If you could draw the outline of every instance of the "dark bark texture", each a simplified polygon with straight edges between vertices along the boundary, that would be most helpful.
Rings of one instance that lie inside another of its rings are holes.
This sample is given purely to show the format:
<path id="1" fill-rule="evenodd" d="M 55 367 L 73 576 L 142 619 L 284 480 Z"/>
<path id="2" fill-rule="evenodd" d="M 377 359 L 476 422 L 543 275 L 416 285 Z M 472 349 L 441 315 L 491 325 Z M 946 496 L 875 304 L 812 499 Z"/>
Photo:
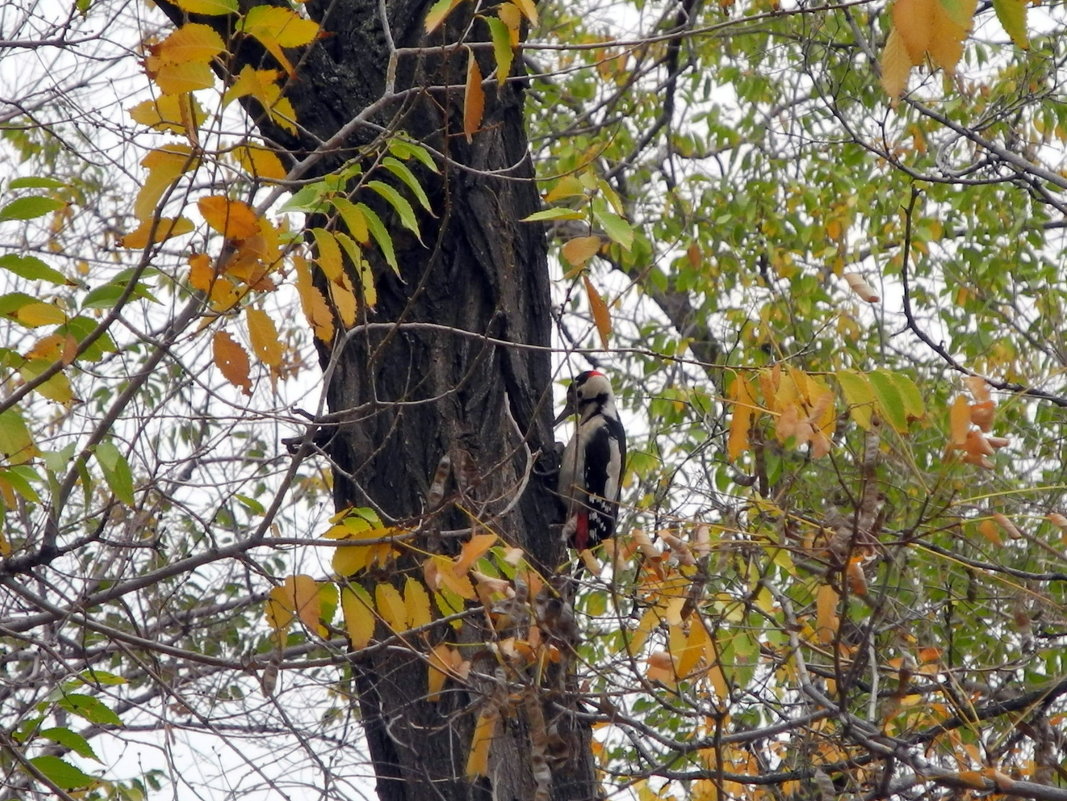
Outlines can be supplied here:
<path id="1" fill-rule="evenodd" d="M 417 551 L 367 583 L 420 575 L 424 553 L 455 554 L 469 530 L 490 530 L 525 549 L 535 563 L 550 572 L 565 556 L 558 537 L 557 500 L 535 470 L 538 456 L 552 451 L 550 344 L 550 301 L 543 230 L 519 220 L 540 208 L 523 122 L 523 82 L 514 76 L 502 89 L 487 81 L 483 124 L 468 143 L 461 129 L 468 48 L 450 45 L 489 40 L 488 27 L 460 5 L 442 28 L 427 36 L 422 20 L 430 2 L 414 0 L 311 0 L 305 7 L 326 34 L 294 58 L 296 69 L 286 88 L 302 130 L 295 137 L 273 125 L 252 101 L 245 107 L 262 131 L 295 164 L 375 102 L 377 112 L 304 175 L 321 175 L 365 154 L 384 132 L 401 130 L 443 155 L 440 174 L 418 173 L 435 211 L 420 218 L 422 242 L 403 230 L 386 204 L 375 206 L 393 235 L 401 276 L 375 263 L 378 298 L 375 308 L 361 310 L 361 324 L 321 353 L 327 370 L 330 423 L 321 430 L 334 466 L 336 507 L 371 506 L 388 522 L 418 530 Z M 501 668 L 484 647 L 487 631 L 470 625 L 458 632 L 444 626 L 429 639 L 352 660 L 360 707 L 381 801 L 472 799 L 527 801 L 536 797 L 530 728 L 550 730 L 555 749 L 550 796 L 559 800 L 597 797 L 588 730 L 565 712 L 574 705 L 562 677 L 554 690 L 536 689 L 545 724 L 534 722 L 514 703 L 502 717 L 491 753 L 490 776 L 472 782 L 463 775 L 474 723 L 489 695 L 508 696 Z M 467 643 L 463 653 L 474 665 L 470 684 L 450 683 L 438 702 L 426 701 L 426 645 L 445 639 Z M 253 40 L 245 39 L 227 71 L 235 75 L 243 64 L 276 67 Z M 443 501 L 430 509 L 429 486 L 444 456 L 452 463 Z M 396 61 L 395 90 L 386 102 L 390 34 L 396 48 L 426 48 L 417 53 L 401 53 Z M 480 48 L 483 75 L 492 73 L 491 50 Z M 379 8 L 387 8 L 390 29 L 384 29 Z M 486 337 L 520 346 L 514 348 L 488 342 Z M 219 18 L 197 19 L 221 27 Z M 432 330 L 405 324 L 433 323 Z"/>

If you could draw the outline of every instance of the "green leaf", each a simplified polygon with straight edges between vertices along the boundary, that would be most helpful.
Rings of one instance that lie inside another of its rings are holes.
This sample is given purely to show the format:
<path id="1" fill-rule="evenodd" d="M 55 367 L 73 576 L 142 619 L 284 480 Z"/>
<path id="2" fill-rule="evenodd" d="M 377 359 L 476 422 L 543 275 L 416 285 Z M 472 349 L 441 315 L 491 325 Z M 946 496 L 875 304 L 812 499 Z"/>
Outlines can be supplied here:
<path id="1" fill-rule="evenodd" d="M 292 195 L 278 210 L 283 213 L 292 213 L 296 212 L 309 214 L 325 212 L 328 195 L 332 190 L 325 181 L 317 181 L 303 187 Z"/>
<path id="2" fill-rule="evenodd" d="M 92 668 L 81 671 L 75 680 L 82 685 L 97 686 L 114 686 L 127 684 L 128 680 L 124 677 L 107 671 Z"/>
<path id="3" fill-rule="evenodd" d="M 993 7 L 999 21 L 1016 46 L 1024 50 L 1029 48 L 1028 32 L 1026 22 L 1028 0 L 993 0 Z"/>
<path id="4" fill-rule="evenodd" d="M 355 205 L 364 216 L 368 229 L 380 248 L 386 261 L 398 277 L 401 277 L 391 238 L 386 228 L 377 214 L 363 203 Z"/>
<path id="5" fill-rule="evenodd" d="M 71 790 L 87 786 L 98 781 L 96 777 L 86 774 L 75 766 L 55 756 L 47 755 L 32 758 L 28 761 L 53 784 L 64 790 Z"/>
<path id="6" fill-rule="evenodd" d="M 387 156 L 382 161 L 382 165 L 391 172 L 408 187 L 423 208 L 432 214 L 432 210 L 429 199 L 418 180 L 409 168 L 399 160 L 391 156 Z"/>
<path id="7" fill-rule="evenodd" d="M 596 198 L 591 205 L 593 216 L 603 228 L 609 237 L 624 249 L 629 251 L 633 243 L 634 235 L 630 224 L 620 216 L 609 210 L 602 199 Z"/>
<path id="8" fill-rule="evenodd" d="M 20 189 L 41 188 L 54 189 L 65 188 L 67 184 L 57 179 L 43 176 L 27 176 L 13 179 L 9 182 L 8 187 L 11 190 Z"/>
<path id="9" fill-rule="evenodd" d="M 575 210 L 563 207 L 555 207 L 536 212 L 522 219 L 521 222 L 533 222 L 564 219 L 580 220 L 584 218 L 584 214 Z"/>
<path id="10" fill-rule="evenodd" d="M 13 200 L 0 210 L 0 222 L 12 220 L 27 220 L 41 217 L 66 205 L 63 201 L 43 196 L 31 196 Z"/>
<path id="11" fill-rule="evenodd" d="M 886 373 L 881 372 L 867 374 L 868 379 L 874 392 L 876 401 L 883 416 L 898 433 L 906 433 L 908 428 L 908 418 L 904 399 L 895 381 L 891 380 Z"/>
<path id="12" fill-rule="evenodd" d="M 367 182 L 366 186 L 373 190 L 385 199 L 397 213 L 403 226 L 414 233 L 421 243 L 421 236 L 413 208 L 407 200 L 393 187 L 381 181 L 372 180 Z"/>
<path id="13" fill-rule="evenodd" d="M 511 44 L 511 37 L 509 29 L 503 21 L 496 17 L 486 17 L 486 21 L 490 31 L 496 65 L 496 73 L 498 85 L 503 86 L 510 74 L 514 53 Z"/>
<path id="14" fill-rule="evenodd" d="M 437 166 L 429 152 L 426 148 L 419 144 L 403 138 L 395 138 L 389 141 L 388 151 L 398 158 L 405 161 L 413 158 L 434 173 L 439 173 Z"/>
<path id="15" fill-rule="evenodd" d="M 37 451 L 29 431 L 17 409 L 10 408 L 0 413 L 0 456 L 6 457 L 11 464 L 22 464 L 35 456 Z"/>
<path id="16" fill-rule="evenodd" d="M 112 725 L 121 726 L 122 722 L 115 712 L 108 707 L 96 697 L 84 694 L 70 693 L 62 696 L 57 702 L 57 706 L 92 723 L 102 725 Z"/>
<path id="17" fill-rule="evenodd" d="M 95 451 L 96 458 L 104 473 L 105 480 L 113 493 L 122 502 L 132 505 L 134 501 L 134 492 L 132 472 L 127 461 L 113 442 L 106 440 L 97 444 Z"/>
<path id="18" fill-rule="evenodd" d="M 9 469 L 0 471 L 0 478 L 7 482 L 20 496 L 34 503 L 41 503 L 40 497 L 30 482 L 42 480 L 33 468 L 25 465 L 15 465 Z"/>
<path id="19" fill-rule="evenodd" d="M 60 727 L 54 727 L 39 731 L 40 736 L 53 741 L 83 757 L 95 760 L 99 762 L 100 760 L 89 743 L 84 737 L 68 728 Z"/>
<path id="20" fill-rule="evenodd" d="M 920 390 L 913 380 L 903 373 L 897 372 L 892 372 L 882 369 L 874 371 L 873 375 L 883 375 L 896 387 L 903 401 L 906 414 L 909 420 L 919 420 L 926 416 L 925 403 Z"/>
<path id="21" fill-rule="evenodd" d="M 843 396 L 853 420 L 863 429 L 870 430 L 872 422 L 872 415 L 876 401 L 873 389 L 866 376 L 856 371 L 847 370 L 837 372 L 834 376 L 840 386 Z"/>
<path id="22" fill-rule="evenodd" d="M 248 496 L 240 494 L 235 494 L 235 498 L 247 509 L 256 515 L 263 515 L 265 512 L 265 508 L 263 504 L 257 500 Z"/>
<path id="23" fill-rule="evenodd" d="M 0 256 L 0 267 L 14 274 L 29 280 L 41 280 L 60 285 L 66 285 L 70 283 L 63 274 L 49 266 L 37 256 L 8 253 Z"/>
<path id="24" fill-rule="evenodd" d="M 79 316 L 69 320 L 64 324 L 55 328 L 55 333 L 65 336 L 69 335 L 81 344 L 95 329 L 98 323 L 87 317 Z M 105 354 L 116 352 L 117 348 L 109 335 L 104 331 L 77 359 L 92 362 L 100 360 Z"/>

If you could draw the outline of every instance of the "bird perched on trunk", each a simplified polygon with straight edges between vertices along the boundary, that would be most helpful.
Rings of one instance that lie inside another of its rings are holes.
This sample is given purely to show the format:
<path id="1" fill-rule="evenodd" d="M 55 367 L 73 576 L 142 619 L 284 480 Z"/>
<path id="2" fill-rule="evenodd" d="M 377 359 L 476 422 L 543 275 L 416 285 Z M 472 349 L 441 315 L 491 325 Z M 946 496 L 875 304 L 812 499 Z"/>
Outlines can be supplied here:
<path id="1" fill-rule="evenodd" d="M 568 510 L 563 532 L 570 546 L 580 551 L 592 547 L 613 536 L 617 522 L 619 497 L 626 454 L 626 437 L 615 406 L 611 384 L 603 373 L 591 369 L 578 375 L 568 389 L 566 405 L 556 420 L 557 425 L 571 415 L 577 415 L 577 425 L 574 434 L 564 449 L 560 467 L 558 491 Z"/>

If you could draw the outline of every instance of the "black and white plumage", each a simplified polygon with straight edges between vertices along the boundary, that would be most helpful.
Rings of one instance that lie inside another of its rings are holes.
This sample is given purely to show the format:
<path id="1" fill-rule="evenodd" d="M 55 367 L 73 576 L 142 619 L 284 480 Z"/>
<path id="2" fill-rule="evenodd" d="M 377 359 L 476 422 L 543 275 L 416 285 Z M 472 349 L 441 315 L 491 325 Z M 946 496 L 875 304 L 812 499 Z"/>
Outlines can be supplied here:
<path id="1" fill-rule="evenodd" d="M 557 419 L 557 424 L 572 415 L 577 414 L 577 428 L 563 451 L 559 477 L 559 493 L 567 508 L 564 536 L 572 547 L 579 551 L 593 547 L 614 534 L 618 515 L 618 504 L 626 455 L 626 436 L 615 407 L 611 384 L 605 375 L 597 371 L 586 371 L 576 377 L 568 390 L 566 405 Z"/>

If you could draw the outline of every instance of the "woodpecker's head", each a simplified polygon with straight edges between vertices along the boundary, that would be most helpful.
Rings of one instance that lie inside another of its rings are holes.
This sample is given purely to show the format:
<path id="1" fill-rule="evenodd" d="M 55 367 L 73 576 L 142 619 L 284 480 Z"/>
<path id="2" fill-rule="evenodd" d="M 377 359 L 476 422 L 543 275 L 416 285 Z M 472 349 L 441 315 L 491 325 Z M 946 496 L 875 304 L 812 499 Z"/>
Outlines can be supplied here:
<path id="1" fill-rule="evenodd" d="M 563 409 L 555 421 L 557 425 L 576 412 L 580 420 L 584 421 L 593 414 L 600 412 L 616 416 L 612 387 L 607 377 L 599 371 L 592 370 L 583 372 L 576 377 L 568 389 L 566 401 Z"/>

